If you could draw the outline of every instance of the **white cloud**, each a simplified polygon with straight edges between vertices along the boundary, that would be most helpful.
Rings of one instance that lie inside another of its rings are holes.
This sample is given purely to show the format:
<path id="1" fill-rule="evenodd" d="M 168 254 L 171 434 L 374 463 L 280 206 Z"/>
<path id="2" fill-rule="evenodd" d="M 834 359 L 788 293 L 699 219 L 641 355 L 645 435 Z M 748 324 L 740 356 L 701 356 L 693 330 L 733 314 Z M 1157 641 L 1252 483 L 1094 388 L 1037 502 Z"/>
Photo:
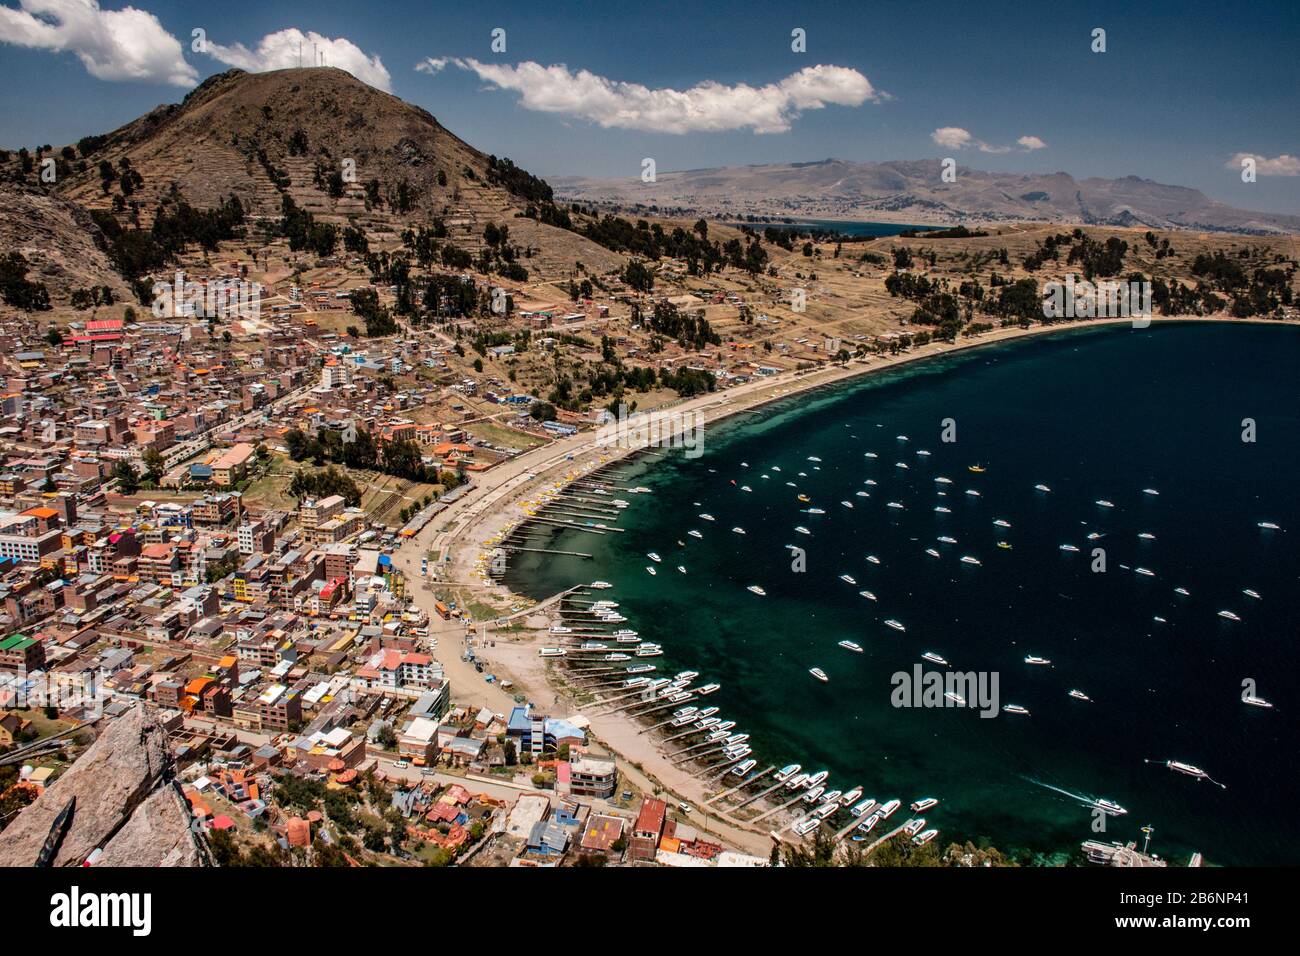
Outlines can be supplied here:
<path id="1" fill-rule="evenodd" d="M 422 72 L 434 75 L 442 71 L 449 62 L 448 58 L 439 58 L 427 57 L 415 66 L 416 72 Z"/>
<path id="2" fill-rule="evenodd" d="M 941 147 L 955 150 L 973 147 L 984 153 L 995 154 L 1003 154 L 1013 151 L 1012 146 L 990 144 L 976 138 L 966 129 L 959 127 L 942 127 L 934 130 L 931 134 L 931 140 Z M 1017 139 L 1017 143 L 1025 152 L 1045 148 L 1047 144 L 1037 136 L 1026 135 Z"/>
<path id="3" fill-rule="evenodd" d="M 96 0 L 19 0 L 19 9 L 0 5 L 0 42 L 35 49 L 74 53 L 92 76 L 102 80 L 160 82 L 183 87 L 193 85 L 198 79 L 197 71 L 184 59 L 180 42 L 164 29 L 157 17 L 151 13 L 128 6 L 116 11 L 102 10 Z"/>
<path id="4" fill-rule="evenodd" d="M 973 138 L 967 130 L 959 127 L 943 127 L 933 131 L 930 138 L 939 146 L 952 149 L 962 149 L 971 144 Z"/>
<path id="5" fill-rule="evenodd" d="M 1251 153 L 1239 152 L 1225 163 L 1226 167 L 1240 170 L 1243 159 L 1251 158 L 1255 160 L 1257 174 L 1261 176 L 1300 176 L 1300 157 L 1283 154 L 1271 159 Z"/>
<path id="6" fill-rule="evenodd" d="M 239 43 L 227 46 L 208 41 L 207 52 L 222 63 L 251 72 L 259 72 L 313 65 L 316 52 L 324 54 L 323 65 L 341 69 L 370 85 L 385 91 L 391 91 L 391 77 L 378 55 L 369 58 L 356 44 L 344 37 L 331 39 L 313 31 L 304 32 L 293 27 L 263 36 L 253 51 Z"/>
<path id="7" fill-rule="evenodd" d="M 524 109 L 577 116 L 605 127 L 669 133 L 712 132 L 750 128 L 756 133 L 785 133 L 801 112 L 833 105 L 856 107 L 869 100 L 877 102 L 888 97 L 855 69 L 824 65 L 805 68 L 776 83 L 756 87 L 743 83 L 730 86 L 707 80 L 686 89 L 650 88 L 640 84 L 611 80 L 586 70 L 572 71 L 562 64 L 547 66 L 528 60 L 514 66 L 484 63 L 473 59 L 452 58 L 423 60 L 415 69 L 435 74 L 449 62 L 497 88 L 517 92 Z"/>

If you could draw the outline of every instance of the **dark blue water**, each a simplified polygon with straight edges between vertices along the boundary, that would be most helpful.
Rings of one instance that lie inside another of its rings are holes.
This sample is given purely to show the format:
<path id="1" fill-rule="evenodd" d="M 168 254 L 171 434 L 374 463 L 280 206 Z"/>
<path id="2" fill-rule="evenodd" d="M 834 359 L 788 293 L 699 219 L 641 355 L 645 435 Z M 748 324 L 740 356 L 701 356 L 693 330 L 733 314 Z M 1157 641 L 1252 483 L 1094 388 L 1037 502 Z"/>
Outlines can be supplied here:
<path id="1" fill-rule="evenodd" d="M 1140 826 L 1154 826 L 1152 850 L 1181 863 L 1194 849 L 1220 864 L 1291 864 L 1300 851 L 1297 650 L 1300 511 L 1295 485 L 1300 456 L 1300 329 L 1259 325 L 1159 324 L 1149 329 L 1079 330 L 928 361 L 774 405 L 710 429 L 698 460 L 673 452 L 617 467 L 654 492 L 630 497 L 621 536 L 539 531 L 536 540 L 597 555 L 595 561 L 519 556 L 509 575 L 512 587 L 538 597 L 599 576 L 617 584 L 609 593 L 645 638 L 666 645 L 661 671 L 689 667 L 724 686 L 711 700 L 751 735 L 758 757 L 831 770 L 835 787 L 861 786 L 878 799 L 938 796 L 943 802 L 926 816 L 949 840 L 985 838 L 1003 850 L 1055 861 L 1073 860 L 1083 839 L 1141 839 Z M 971 710 L 892 707 L 890 675 L 911 669 L 929 649 L 960 670 L 997 673 L 1001 703 L 1021 703 L 1032 715 L 981 719 Z M 1098 835 L 1086 807 L 1033 781 L 1117 801 L 1130 811 Z M 1166 770 L 1168 758 L 1197 764 L 1228 789 Z M 1276 709 L 1249 708 L 1240 701 L 1244 679 Z M 807 549 L 807 571 L 794 572 L 786 543 Z M 1092 572 L 1091 548 L 1105 549 L 1106 571 Z M 645 572 L 650 549 L 664 556 L 655 578 Z M 940 441 L 944 419 L 955 421 L 956 443 Z M 1242 420 L 1254 419 L 1257 441 L 1242 442 Z M 1023 664 L 1026 653 L 1050 658 L 1051 668 Z M 865 646 L 861 655 L 837 647 L 845 637 Z M 800 492 L 827 514 L 806 515 Z M 1092 704 L 1068 698 L 1070 688 L 1084 689 Z M 813 665 L 828 672 L 825 685 L 807 674 Z M 1240 624 L 1218 618 L 1221 608 L 1240 614 Z M 906 624 L 901 634 L 882 625 L 890 617 Z M 757 582 L 769 592 L 762 599 L 744 590 Z M 964 553 L 980 559 L 978 568 L 958 563 Z"/>
<path id="2" fill-rule="evenodd" d="M 828 220 L 798 220 L 792 223 L 731 223 L 736 226 L 747 226 L 760 232 L 769 225 L 775 228 L 814 228 L 853 237 L 879 237 L 896 235 L 907 230 L 930 231 L 949 227 L 926 225 L 911 225 L 900 223 Z"/>

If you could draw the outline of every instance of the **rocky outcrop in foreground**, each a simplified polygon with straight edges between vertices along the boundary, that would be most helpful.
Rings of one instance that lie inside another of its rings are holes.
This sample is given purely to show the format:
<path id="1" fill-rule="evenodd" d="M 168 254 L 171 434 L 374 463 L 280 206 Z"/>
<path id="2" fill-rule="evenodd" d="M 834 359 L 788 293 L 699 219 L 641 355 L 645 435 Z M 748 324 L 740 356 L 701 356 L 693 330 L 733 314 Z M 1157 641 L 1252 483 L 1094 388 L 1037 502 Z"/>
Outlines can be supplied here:
<path id="1" fill-rule="evenodd" d="M 75 795 L 75 812 L 51 865 L 78 866 L 98 847 L 104 850 L 99 865 L 132 866 L 193 866 L 199 864 L 199 851 L 189 830 L 188 816 L 165 776 L 170 762 L 166 732 L 147 708 L 138 706 L 104 725 L 99 738 L 78 760 L 0 834 L 0 867 L 33 866 L 57 816 Z"/>

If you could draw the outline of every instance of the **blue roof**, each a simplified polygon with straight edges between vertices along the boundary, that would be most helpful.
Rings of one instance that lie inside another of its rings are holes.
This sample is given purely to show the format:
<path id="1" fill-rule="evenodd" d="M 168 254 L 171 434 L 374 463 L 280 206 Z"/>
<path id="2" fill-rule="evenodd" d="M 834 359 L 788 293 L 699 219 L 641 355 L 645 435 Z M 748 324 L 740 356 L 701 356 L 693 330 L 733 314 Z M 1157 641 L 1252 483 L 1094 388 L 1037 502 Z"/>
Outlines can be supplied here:
<path id="1" fill-rule="evenodd" d="M 526 732 L 531 729 L 531 720 L 527 708 L 522 706 L 517 706 L 512 709 L 508 723 L 508 730 L 513 731 Z"/>

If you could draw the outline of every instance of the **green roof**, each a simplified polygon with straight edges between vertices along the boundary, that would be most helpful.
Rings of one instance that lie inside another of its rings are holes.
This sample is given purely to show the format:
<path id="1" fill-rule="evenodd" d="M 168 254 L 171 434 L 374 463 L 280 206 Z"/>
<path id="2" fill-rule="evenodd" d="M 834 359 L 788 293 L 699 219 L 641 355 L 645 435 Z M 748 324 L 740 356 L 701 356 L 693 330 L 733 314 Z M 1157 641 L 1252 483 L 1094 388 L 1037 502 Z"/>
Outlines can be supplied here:
<path id="1" fill-rule="evenodd" d="M 16 634 L 7 638 L 0 642 L 0 650 L 21 650 L 36 643 L 37 642 L 33 639 L 21 634 Z"/>

